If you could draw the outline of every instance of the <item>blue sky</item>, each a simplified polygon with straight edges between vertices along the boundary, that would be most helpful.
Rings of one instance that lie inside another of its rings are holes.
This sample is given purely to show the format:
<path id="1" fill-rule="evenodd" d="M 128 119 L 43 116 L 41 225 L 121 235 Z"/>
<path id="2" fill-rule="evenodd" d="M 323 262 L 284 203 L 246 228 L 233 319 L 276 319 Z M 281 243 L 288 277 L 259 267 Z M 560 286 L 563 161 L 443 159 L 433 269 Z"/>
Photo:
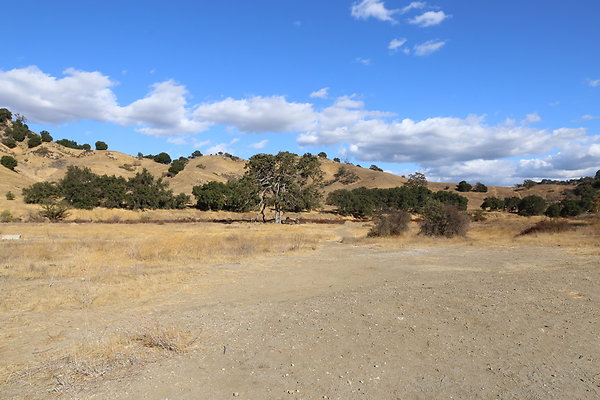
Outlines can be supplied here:
<path id="1" fill-rule="evenodd" d="M 4 3 L 0 35 L 4 38 L 0 60 L 0 106 L 25 115 L 34 130 L 48 129 L 55 138 L 67 138 L 83 142 L 106 141 L 111 149 L 131 154 L 167 151 L 173 156 L 187 155 L 197 149 L 207 154 L 223 150 L 246 158 L 258 152 L 292 151 L 298 153 L 326 151 L 328 155 L 368 167 L 371 163 L 401 175 L 423 170 L 431 180 L 455 182 L 462 179 L 510 185 L 529 178 L 568 178 L 594 174 L 600 167 L 600 2 L 593 0 L 570 1 L 397 1 L 393 0 L 179 1 L 25 1 Z"/>

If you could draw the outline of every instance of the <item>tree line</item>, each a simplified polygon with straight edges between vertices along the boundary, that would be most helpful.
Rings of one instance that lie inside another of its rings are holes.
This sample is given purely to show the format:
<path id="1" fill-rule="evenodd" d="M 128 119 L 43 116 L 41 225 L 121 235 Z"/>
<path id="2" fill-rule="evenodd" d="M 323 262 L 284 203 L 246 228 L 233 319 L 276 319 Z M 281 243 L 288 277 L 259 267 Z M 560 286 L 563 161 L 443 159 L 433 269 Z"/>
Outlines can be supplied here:
<path id="1" fill-rule="evenodd" d="M 24 189 L 22 193 L 25 202 L 32 204 L 45 204 L 58 201 L 62 201 L 70 207 L 82 209 L 91 209 L 96 207 L 117 208 L 136 210 L 141 209 L 178 209 L 185 208 L 190 201 L 190 197 L 183 193 L 176 195 L 168 188 L 168 184 L 160 178 L 156 179 L 150 172 L 145 169 L 129 179 L 121 177 L 96 174 L 86 167 L 69 166 L 64 177 L 57 182 L 42 182 L 36 183 Z"/>

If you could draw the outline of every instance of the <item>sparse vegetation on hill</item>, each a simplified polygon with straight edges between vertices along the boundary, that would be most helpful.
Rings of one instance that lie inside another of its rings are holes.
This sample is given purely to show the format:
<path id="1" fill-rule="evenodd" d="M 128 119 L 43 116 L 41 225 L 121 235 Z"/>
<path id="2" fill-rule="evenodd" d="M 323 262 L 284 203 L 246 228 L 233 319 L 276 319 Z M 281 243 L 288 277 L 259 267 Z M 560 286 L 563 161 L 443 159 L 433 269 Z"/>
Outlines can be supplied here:
<path id="1" fill-rule="evenodd" d="M 338 170 L 334 175 L 334 181 L 330 183 L 337 182 L 339 182 L 344 185 L 351 184 L 356 182 L 360 179 L 358 175 L 346 167 L 342 166 Z"/>
<path id="2" fill-rule="evenodd" d="M 91 150 L 91 146 L 88 144 L 79 144 L 75 141 L 67 139 L 61 139 L 54 142 L 65 147 L 74 149 L 83 150 Z"/>

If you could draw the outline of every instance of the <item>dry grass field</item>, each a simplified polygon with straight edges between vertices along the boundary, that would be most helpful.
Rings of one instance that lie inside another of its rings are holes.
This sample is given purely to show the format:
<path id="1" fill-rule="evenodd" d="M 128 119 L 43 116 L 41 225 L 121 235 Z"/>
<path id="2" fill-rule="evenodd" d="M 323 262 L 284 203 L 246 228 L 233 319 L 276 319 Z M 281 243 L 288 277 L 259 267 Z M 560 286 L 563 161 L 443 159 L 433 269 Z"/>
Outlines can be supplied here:
<path id="1" fill-rule="evenodd" d="M 0 223 L 0 234 L 21 234 L 24 240 L 0 241 L 0 398 L 215 398 L 276 398 L 352 398 L 360 386 L 368 398 L 437 398 L 446 391 L 425 374 L 427 381 L 402 381 L 400 369 L 430 370 L 432 360 L 417 354 L 430 348 L 447 380 L 456 368 L 481 379 L 471 365 L 452 364 L 454 340 L 467 335 L 493 336 L 500 317 L 522 322 L 510 328 L 527 332 L 532 329 L 524 313 L 538 308 L 548 326 L 557 326 L 574 311 L 580 318 L 562 338 L 567 351 L 576 339 L 589 346 L 585 357 L 600 360 L 600 346 L 589 339 L 598 324 L 600 262 L 600 219 L 590 217 L 568 222 L 572 229 L 558 233 L 518 234 L 542 219 L 487 213 L 485 221 L 474 222 L 466 238 L 438 239 L 419 236 L 417 223 L 412 223 L 409 232 L 399 238 L 366 238 L 371 223 L 276 225 L 252 223 L 38 224 Z M 562 384 L 552 386 L 550 377 L 527 378 L 526 371 L 508 378 L 498 375 L 492 385 L 477 392 L 478 382 L 452 383 L 447 392 L 463 398 L 585 398 L 584 393 L 600 395 L 600 376 L 584 365 L 569 366 L 552 351 L 553 370 Z M 445 345 L 429 333 L 440 323 L 438 305 L 445 303 L 473 330 L 448 330 Z M 502 362 L 539 373 L 543 359 L 514 354 Z M 428 342 L 395 330 L 400 309 L 415 320 L 405 329 L 423 329 Z M 499 295 L 489 303 L 501 308 L 496 318 L 470 315 L 471 309 L 480 309 L 480 298 Z M 387 381 L 382 366 L 379 376 L 350 377 L 358 365 L 387 362 Z M 515 333 L 489 342 L 493 354 L 512 349 Z M 569 369 L 588 374 L 576 389 Z M 544 308 L 557 292 L 570 298 Z M 443 297 L 422 297 L 421 284 Z M 500 294 L 512 286 L 518 291 L 508 299 Z M 530 349 L 545 356 L 537 341 Z M 576 276 L 584 278 L 580 287 L 573 283 Z M 472 361 L 479 365 L 490 361 L 486 358 Z M 447 282 L 453 282 L 453 290 L 445 290 Z M 367 341 L 357 344 L 357 334 Z M 518 391 L 528 383 L 533 389 Z M 294 373 L 289 365 L 301 368 Z"/>

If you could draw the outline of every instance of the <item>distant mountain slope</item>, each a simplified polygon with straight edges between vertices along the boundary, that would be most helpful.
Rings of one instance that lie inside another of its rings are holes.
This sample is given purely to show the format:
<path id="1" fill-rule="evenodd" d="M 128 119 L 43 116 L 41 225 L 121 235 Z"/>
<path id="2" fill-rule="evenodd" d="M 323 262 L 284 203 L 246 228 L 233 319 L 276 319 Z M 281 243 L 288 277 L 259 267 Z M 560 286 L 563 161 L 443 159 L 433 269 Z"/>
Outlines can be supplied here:
<path id="1" fill-rule="evenodd" d="M 16 172 L 0 167 L 0 208 L 6 192 L 10 191 L 19 195 L 22 189 L 36 182 L 47 181 L 57 181 L 63 177 L 69 165 L 89 167 L 94 173 L 131 177 L 145 168 L 158 177 L 164 177 L 175 193 L 183 192 L 191 195 L 193 186 L 212 181 L 225 182 L 229 179 L 242 176 L 244 172 L 245 160 L 229 157 L 224 155 L 202 156 L 190 160 L 183 171 L 173 177 L 167 177 L 168 165 L 160 164 L 150 159 L 142 159 L 111 150 L 79 150 L 67 148 L 51 141 L 29 150 L 24 142 L 11 149 L 0 143 L 0 155 L 12 155 L 18 162 Z M 320 159 L 326 185 L 323 190 L 328 193 L 337 189 L 352 189 L 361 187 L 374 188 L 387 188 L 401 186 L 407 182 L 406 178 L 388 173 L 336 162 L 326 159 Z M 478 208 L 485 197 L 493 196 L 501 198 L 511 196 L 523 197 L 532 194 L 540 195 L 552 201 L 562 198 L 567 187 L 556 185 L 539 185 L 531 189 L 520 189 L 490 186 L 488 193 L 459 193 L 469 199 L 469 209 Z M 342 166 L 359 177 L 354 183 L 343 184 L 335 180 L 334 176 Z M 428 187 L 433 191 L 444 190 L 455 191 L 456 183 L 439 183 L 429 182 Z"/>

